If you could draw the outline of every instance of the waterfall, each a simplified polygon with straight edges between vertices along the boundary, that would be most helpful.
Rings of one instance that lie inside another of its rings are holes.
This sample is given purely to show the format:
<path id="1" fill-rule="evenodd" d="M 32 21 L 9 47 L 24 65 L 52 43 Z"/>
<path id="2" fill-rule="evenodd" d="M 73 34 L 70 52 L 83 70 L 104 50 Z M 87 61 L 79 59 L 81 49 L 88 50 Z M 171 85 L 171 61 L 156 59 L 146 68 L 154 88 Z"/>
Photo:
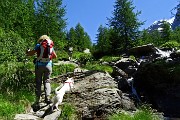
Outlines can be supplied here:
<path id="1" fill-rule="evenodd" d="M 156 51 L 156 54 L 160 55 L 160 57 L 167 58 L 169 58 L 171 53 L 173 52 L 171 51 L 163 51 L 155 47 Z"/>
<path id="2" fill-rule="evenodd" d="M 140 101 L 141 101 L 137 93 L 136 88 L 135 90 L 133 83 L 134 85 L 133 78 L 133 77 L 129 78 L 128 77 L 127 81 L 129 85 L 131 88 L 132 94 L 134 94 L 140 103 Z"/>

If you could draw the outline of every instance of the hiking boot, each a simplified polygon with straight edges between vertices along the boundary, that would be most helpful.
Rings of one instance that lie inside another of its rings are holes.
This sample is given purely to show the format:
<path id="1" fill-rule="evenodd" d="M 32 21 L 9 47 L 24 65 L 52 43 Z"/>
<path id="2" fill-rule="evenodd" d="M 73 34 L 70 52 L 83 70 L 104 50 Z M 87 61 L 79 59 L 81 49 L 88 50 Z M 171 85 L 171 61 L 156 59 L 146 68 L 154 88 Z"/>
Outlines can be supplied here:
<path id="1" fill-rule="evenodd" d="M 52 102 L 49 96 L 46 98 L 45 99 L 45 103 L 47 104 L 51 104 Z"/>

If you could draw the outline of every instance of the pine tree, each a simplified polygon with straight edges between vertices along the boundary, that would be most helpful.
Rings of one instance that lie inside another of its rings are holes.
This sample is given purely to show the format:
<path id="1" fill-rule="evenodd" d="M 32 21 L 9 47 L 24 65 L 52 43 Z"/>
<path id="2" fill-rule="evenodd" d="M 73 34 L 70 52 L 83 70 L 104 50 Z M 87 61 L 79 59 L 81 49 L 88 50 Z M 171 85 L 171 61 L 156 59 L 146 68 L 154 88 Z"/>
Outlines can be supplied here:
<path id="1" fill-rule="evenodd" d="M 88 48 L 92 45 L 91 40 L 89 36 L 84 30 L 84 29 L 81 25 L 79 22 L 75 27 L 76 37 L 76 43 L 75 41 L 77 50 L 81 52 L 82 51 L 87 48 Z"/>
<path id="2" fill-rule="evenodd" d="M 144 29 L 145 30 L 141 31 L 141 35 L 139 36 L 139 40 L 138 40 L 136 45 L 138 46 L 148 44 L 153 42 L 152 38 L 148 31 Z"/>
<path id="3" fill-rule="evenodd" d="M 77 42 L 75 41 L 77 41 L 76 38 L 76 32 L 74 28 L 72 26 L 67 34 L 68 46 L 69 47 L 73 47 L 74 50 L 76 47 Z"/>
<path id="4" fill-rule="evenodd" d="M 62 47 L 62 43 L 65 39 L 65 32 L 64 30 L 66 26 L 66 19 L 64 18 L 66 11 L 64 6 L 62 6 L 62 0 L 37 0 L 37 7 L 36 16 L 37 26 L 36 24 L 35 29 L 37 32 L 36 34 L 38 37 L 44 34 L 46 34 L 50 36 L 53 40 L 55 42 L 56 46 L 58 46 Z"/>
<path id="5" fill-rule="evenodd" d="M 135 6 L 134 8 L 132 2 L 133 1 L 125 0 L 116 0 L 114 7 L 113 15 L 114 16 L 109 19 L 109 26 L 112 27 L 117 34 L 118 35 L 118 39 L 112 42 L 116 42 L 112 44 L 116 44 L 118 48 L 114 48 L 118 50 L 116 53 L 123 52 L 121 51 L 125 52 L 126 51 L 133 46 L 133 40 L 134 42 L 139 34 L 139 28 L 143 23 L 138 21 L 137 17 L 141 12 L 134 13 Z"/>
<path id="6" fill-rule="evenodd" d="M 103 27 L 101 24 L 98 29 L 97 39 L 96 50 L 100 53 L 105 54 L 103 55 L 108 55 L 111 50 L 110 51 L 111 47 L 110 49 L 109 33 L 109 29 L 107 27 Z"/>
<path id="7" fill-rule="evenodd" d="M 161 33 L 161 38 L 163 39 L 162 43 L 163 42 L 162 44 L 171 40 L 171 31 L 172 33 L 170 26 L 170 24 L 165 21 L 163 21 L 163 23 Z"/>

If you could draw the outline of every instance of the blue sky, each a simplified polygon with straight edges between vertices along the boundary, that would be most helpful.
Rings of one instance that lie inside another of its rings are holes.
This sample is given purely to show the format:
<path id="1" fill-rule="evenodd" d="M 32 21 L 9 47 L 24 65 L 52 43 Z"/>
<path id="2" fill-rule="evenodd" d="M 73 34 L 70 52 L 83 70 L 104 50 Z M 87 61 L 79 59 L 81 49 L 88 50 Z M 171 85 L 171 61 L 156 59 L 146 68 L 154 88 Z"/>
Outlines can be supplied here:
<path id="1" fill-rule="evenodd" d="M 107 18 L 108 18 L 112 17 L 112 13 L 114 9 L 113 5 L 114 7 L 115 0 L 63 0 L 63 5 L 66 5 L 66 12 L 65 18 L 67 18 L 67 29 L 68 31 L 71 27 L 75 27 L 79 22 L 81 24 L 84 29 L 88 34 L 91 38 L 92 42 L 95 42 L 96 38 L 97 31 L 100 25 L 104 26 L 108 23 Z M 138 17 L 140 21 L 146 21 L 144 25 L 140 29 L 146 28 L 151 25 L 154 21 L 164 19 L 170 19 L 172 16 L 170 11 L 175 7 L 177 6 L 178 2 L 178 0 L 133 0 L 134 5 L 136 8 L 135 12 L 137 10 L 142 12 Z"/>

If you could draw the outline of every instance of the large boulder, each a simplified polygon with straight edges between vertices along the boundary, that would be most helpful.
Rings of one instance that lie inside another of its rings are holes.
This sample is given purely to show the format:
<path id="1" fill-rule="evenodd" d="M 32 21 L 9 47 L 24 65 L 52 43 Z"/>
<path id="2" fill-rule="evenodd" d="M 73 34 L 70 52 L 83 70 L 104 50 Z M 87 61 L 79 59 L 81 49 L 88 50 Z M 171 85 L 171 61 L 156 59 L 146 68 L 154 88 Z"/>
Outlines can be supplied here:
<path id="1" fill-rule="evenodd" d="M 180 71 L 180 67 L 179 63 L 174 63 L 170 62 L 168 63 L 164 61 L 160 60 L 162 61 L 157 61 L 153 63 L 154 62 L 149 63 L 145 63 L 140 65 L 134 77 L 134 82 L 136 89 L 141 96 L 142 96 L 152 104 L 159 110 L 163 112 L 165 115 L 166 116 L 176 117 L 180 117 L 180 111 L 176 109 L 179 108 L 180 108 L 180 102 L 179 104 L 180 98 L 180 76 L 179 78 Z"/>
<path id="2" fill-rule="evenodd" d="M 103 72 L 91 72 L 91 74 L 87 74 L 86 72 L 86 76 L 80 78 L 76 78 L 75 83 L 75 87 L 73 91 L 78 94 L 70 96 L 65 98 L 66 100 L 67 101 L 74 102 L 75 105 L 77 110 L 81 115 L 82 119 L 86 120 L 87 119 L 92 119 L 99 118 L 104 119 L 109 115 L 114 112 L 122 109 L 129 110 L 134 110 L 136 109 L 133 101 L 129 98 L 124 96 L 124 95 L 121 90 L 118 89 L 118 85 L 116 81 L 107 73 Z"/>

